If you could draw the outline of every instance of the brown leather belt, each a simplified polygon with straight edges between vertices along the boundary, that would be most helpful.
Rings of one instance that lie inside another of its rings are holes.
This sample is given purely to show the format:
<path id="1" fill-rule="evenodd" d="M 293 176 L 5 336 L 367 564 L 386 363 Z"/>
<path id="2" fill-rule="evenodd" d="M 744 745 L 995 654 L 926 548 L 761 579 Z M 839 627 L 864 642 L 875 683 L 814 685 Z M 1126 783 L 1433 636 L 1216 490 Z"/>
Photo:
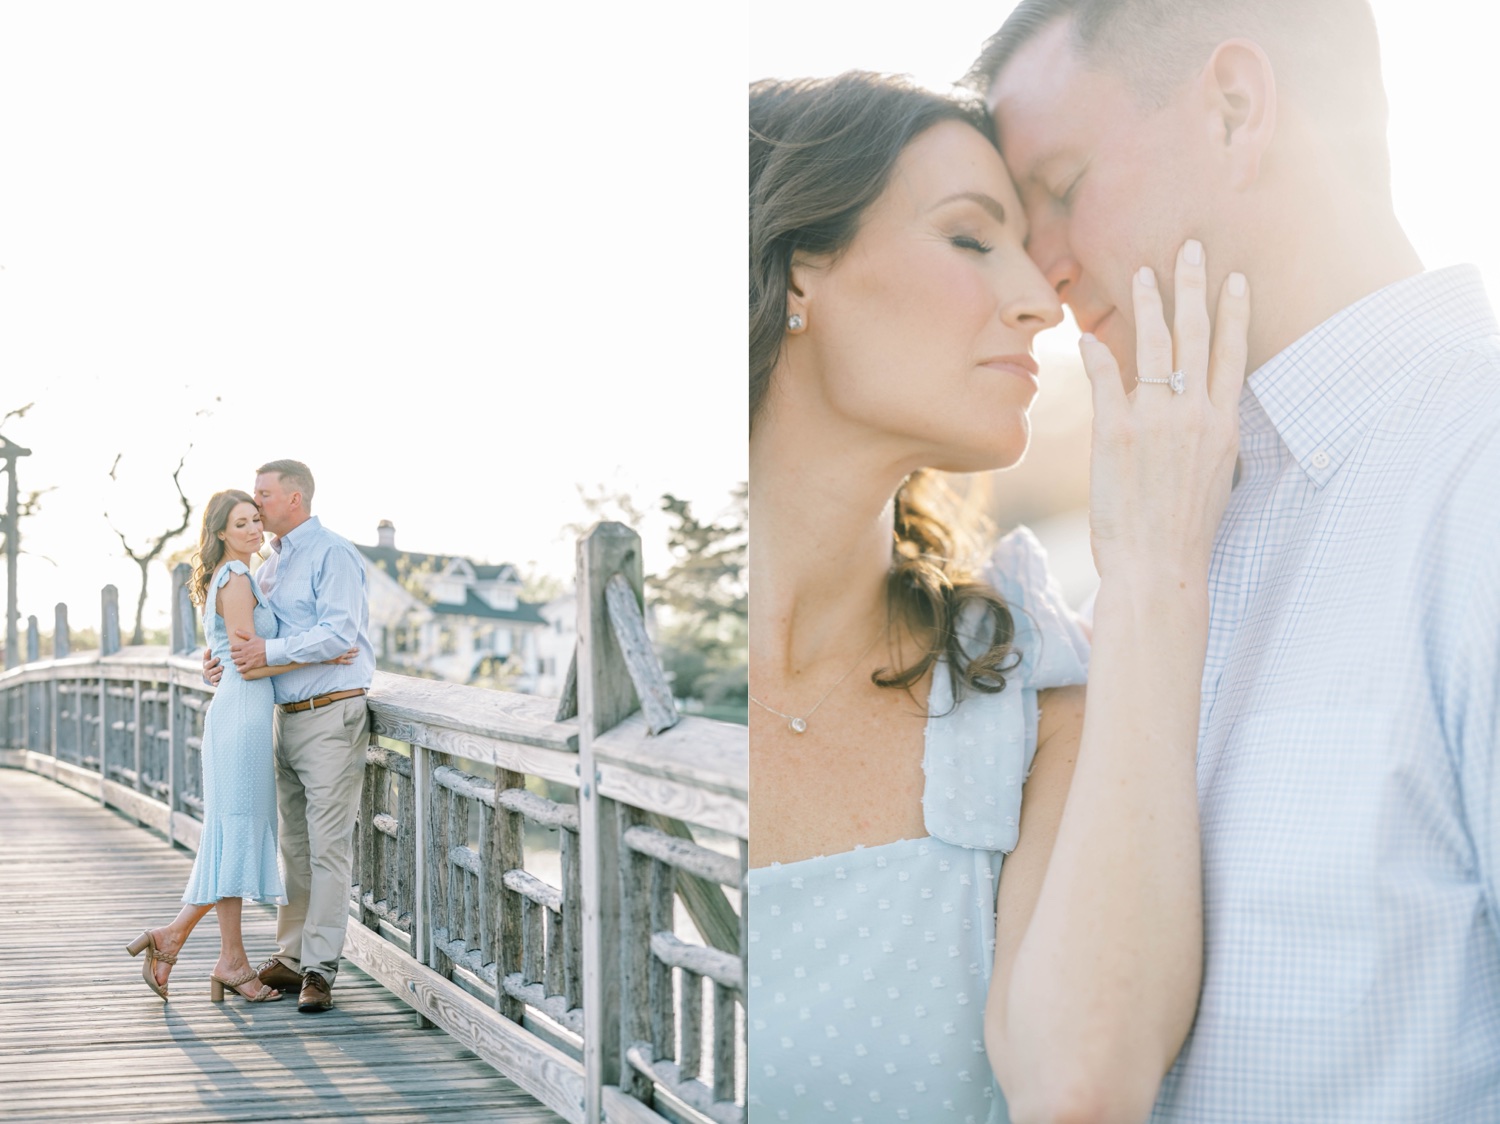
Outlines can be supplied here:
<path id="1" fill-rule="evenodd" d="M 278 708 L 284 713 L 295 713 L 319 708 L 341 700 L 362 696 L 366 693 L 366 689 L 361 688 L 335 692 L 289 703 L 278 704 Z"/>

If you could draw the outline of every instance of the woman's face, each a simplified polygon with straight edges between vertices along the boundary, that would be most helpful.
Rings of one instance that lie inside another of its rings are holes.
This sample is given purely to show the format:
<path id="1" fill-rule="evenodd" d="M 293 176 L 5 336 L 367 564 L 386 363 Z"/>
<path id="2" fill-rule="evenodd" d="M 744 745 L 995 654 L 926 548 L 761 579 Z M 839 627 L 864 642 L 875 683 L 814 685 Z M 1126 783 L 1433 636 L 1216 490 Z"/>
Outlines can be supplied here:
<path id="1" fill-rule="evenodd" d="M 222 535 L 226 548 L 240 554 L 252 554 L 260 550 L 263 543 L 263 528 L 259 511 L 253 503 L 239 502 L 230 511 Z"/>
<path id="2" fill-rule="evenodd" d="M 806 327 L 789 338 L 781 374 L 814 382 L 808 389 L 837 416 L 909 450 L 911 465 L 954 471 L 978 471 L 1014 464 L 1024 453 L 1029 436 L 1028 409 L 1038 389 L 1036 366 L 1030 355 L 1034 334 L 1061 321 L 1058 297 L 1025 252 L 1026 220 L 1001 156 L 976 129 L 957 121 L 945 121 L 920 133 L 904 150 L 882 195 L 867 209 L 852 244 L 834 261 L 794 264 L 791 312 L 801 312 Z"/>

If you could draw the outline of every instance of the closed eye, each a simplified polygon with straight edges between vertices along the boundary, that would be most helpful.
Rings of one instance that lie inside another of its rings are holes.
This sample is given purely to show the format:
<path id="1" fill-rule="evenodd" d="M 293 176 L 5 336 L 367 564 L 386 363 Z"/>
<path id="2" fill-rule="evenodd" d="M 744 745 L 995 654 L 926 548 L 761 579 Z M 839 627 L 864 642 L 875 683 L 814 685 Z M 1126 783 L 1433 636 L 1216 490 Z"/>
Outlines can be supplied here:
<path id="1" fill-rule="evenodd" d="M 1083 177 L 1083 173 L 1081 170 L 1066 186 L 1052 192 L 1056 200 L 1064 207 L 1071 206 L 1078 187 Z"/>
<path id="2" fill-rule="evenodd" d="M 965 235 L 959 235 L 951 237 L 950 242 L 958 248 L 970 250 L 982 253 L 990 253 L 993 246 L 974 237 Z"/>

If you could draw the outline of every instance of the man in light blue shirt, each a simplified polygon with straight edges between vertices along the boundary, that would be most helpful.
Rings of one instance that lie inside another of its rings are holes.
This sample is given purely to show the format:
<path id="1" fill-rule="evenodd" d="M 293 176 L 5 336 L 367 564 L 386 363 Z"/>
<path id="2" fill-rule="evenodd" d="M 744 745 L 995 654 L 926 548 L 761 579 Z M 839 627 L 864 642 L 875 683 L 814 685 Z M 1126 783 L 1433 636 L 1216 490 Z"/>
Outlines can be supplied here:
<path id="1" fill-rule="evenodd" d="M 278 909 L 278 952 L 259 969 L 260 979 L 274 988 L 299 990 L 299 1010 L 309 1014 L 329 1009 L 347 927 L 355 822 L 364 772 L 370 720 L 365 695 L 373 679 L 374 655 L 368 636 L 368 606 L 363 559 L 350 543 L 324 528 L 310 510 L 315 487 L 310 469 L 299 461 L 273 461 L 259 468 L 253 493 L 265 527 L 273 536 L 270 555 L 255 576 L 278 620 L 276 638 L 240 637 L 231 645 L 231 655 L 241 672 L 264 665 L 308 664 L 274 678 L 276 768 L 280 848 L 289 902 Z M 326 663 L 351 649 L 357 652 L 351 664 Z"/>
<path id="2" fill-rule="evenodd" d="M 984 50 L 969 79 L 985 95 L 1030 222 L 1029 251 L 1085 329 L 1106 341 L 1134 381 L 1132 272 L 1147 264 L 1164 277 L 1186 237 L 1205 243 L 1211 294 L 1231 269 L 1247 275 L 1253 299 L 1249 376 L 1241 403 L 1241 469 L 1213 550 L 1198 759 L 1204 878 L 1205 976 L 1195 1027 L 1161 1087 L 1152 1120 L 1202 1124 L 1239 1121 L 1457 1124 L 1500 1120 L 1500 578 L 1500 334 L 1474 268 L 1425 271 L 1393 213 L 1385 139 L 1386 108 L 1374 21 L 1366 0 L 1023 0 Z"/>

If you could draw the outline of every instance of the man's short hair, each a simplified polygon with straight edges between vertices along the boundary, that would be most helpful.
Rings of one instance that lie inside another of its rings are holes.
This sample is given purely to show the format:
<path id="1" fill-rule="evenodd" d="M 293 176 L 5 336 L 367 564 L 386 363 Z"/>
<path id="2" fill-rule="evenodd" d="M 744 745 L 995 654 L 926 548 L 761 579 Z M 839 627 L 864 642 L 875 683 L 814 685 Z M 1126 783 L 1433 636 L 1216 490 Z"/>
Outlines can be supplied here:
<path id="1" fill-rule="evenodd" d="M 1016 51 L 1054 22 L 1071 17 L 1073 47 L 1088 65 L 1120 75 L 1145 104 L 1159 106 L 1207 62 L 1215 46 L 1230 38 L 1246 38 L 1259 44 L 1271 61 L 1278 84 L 1316 124 L 1350 176 L 1389 196 L 1389 160 L 1386 140 L 1387 104 L 1381 75 L 1378 36 L 1369 0 L 1022 0 L 988 41 L 963 82 L 985 96 Z"/>
<path id="2" fill-rule="evenodd" d="M 290 481 L 294 490 L 300 492 L 302 496 L 304 509 L 310 512 L 314 491 L 314 480 L 311 471 L 306 464 L 295 460 L 283 459 L 269 462 L 256 469 L 257 475 L 272 473 L 276 473 L 283 483 Z"/>

